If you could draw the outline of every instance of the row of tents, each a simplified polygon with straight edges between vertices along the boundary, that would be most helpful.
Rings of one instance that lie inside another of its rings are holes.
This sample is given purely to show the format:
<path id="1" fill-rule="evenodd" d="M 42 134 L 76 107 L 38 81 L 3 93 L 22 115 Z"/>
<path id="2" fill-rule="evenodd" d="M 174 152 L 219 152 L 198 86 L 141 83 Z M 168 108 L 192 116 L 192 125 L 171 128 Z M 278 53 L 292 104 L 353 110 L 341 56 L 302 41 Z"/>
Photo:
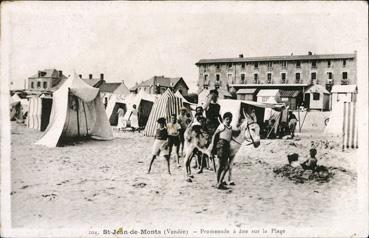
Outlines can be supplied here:
<path id="1" fill-rule="evenodd" d="M 152 95 L 142 91 L 137 94 L 130 94 L 125 97 L 114 95 L 111 97 L 106 108 L 104 106 L 101 99 L 99 89 L 91 86 L 87 84 L 76 75 L 68 80 L 57 90 L 52 97 L 45 95 L 31 97 L 29 101 L 27 123 L 29 127 L 40 130 L 45 129 L 45 134 L 36 144 L 53 147 L 87 137 L 102 140 L 109 140 L 113 139 L 112 126 L 116 126 L 118 119 L 117 113 L 119 108 L 123 108 L 125 112 L 125 117 L 127 120 L 135 103 L 139 114 L 139 125 L 145 128 L 144 133 L 145 136 L 154 136 L 156 130 L 158 126 L 156 122 L 158 118 L 163 117 L 169 121 L 171 114 L 179 114 L 180 108 L 185 107 L 190 111 L 194 111 L 196 106 L 204 104 L 208 97 L 210 91 L 203 91 L 199 96 L 199 101 L 197 105 L 189 102 L 178 92 L 174 93 L 169 89 L 161 95 Z M 227 111 L 233 113 L 233 119 L 232 123 L 235 127 L 239 121 L 243 116 L 243 111 L 250 113 L 253 108 L 256 114 L 258 123 L 261 125 L 267 120 L 274 119 L 277 123 L 287 121 L 287 114 L 288 108 L 282 103 L 265 103 L 243 100 L 223 99 L 219 101 L 222 116 Z"/>

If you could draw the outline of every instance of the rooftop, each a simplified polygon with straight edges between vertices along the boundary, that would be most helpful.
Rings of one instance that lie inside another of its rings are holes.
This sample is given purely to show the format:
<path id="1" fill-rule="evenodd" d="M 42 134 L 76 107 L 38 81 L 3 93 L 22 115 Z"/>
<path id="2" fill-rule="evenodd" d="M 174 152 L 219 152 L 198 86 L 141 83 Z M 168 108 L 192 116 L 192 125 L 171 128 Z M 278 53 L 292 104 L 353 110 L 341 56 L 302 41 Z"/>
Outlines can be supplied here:
<path id="1" fill-rule="evenodd" d="M 183 79 L 182 77 L 168 78 L 170 77 L 160 76 L 153 76 L 153 77 L 149 79 L 144 81 L 137 85 L 131 88 L 131 90 L 134 90 L 140 87 L 143 87 L 155 85 L 159 85 L 165 87 L 174 87 L 180 80 L 184 80 Z"/>
<path id="2" fill-rule="evenodd" d="M 286 61 L 307 60 L 313 60 L 334 59 L 348 59 L 355 58 L 356 54 L 354 53 L 352 54 L 318 54 L 298 55 L 278 56 L 274 56 L 252 57 L 245 57 L 241 56 L 237 58 L 229 58 L 207 59 L 200 59 L 196 64 L 196 65 L 213 63 L 234 63 L 251 62 L 272 61 Z"/>
<path id="3" fill-rule="evenodd" d="M 61 76 L 63 77 L 60 77 L 64 79 L 68 78 L 64 75 L 63 75 L 62 71 L 59 71 L 55 69 L 46 69 L 38 71 L 42 73 L 42 76 L 40 77 L 47 78 L 60 78 L 59 76 L 59 72 L 61 72 Z M 39 74 L 37 73 L 33 75 L 28 78 L 39 78 Z"/>
<path id="4" fill-rule="evenodd" d="M 107 92 L 112 93 L 123 83 L 108 83 L 104 81 L 99 87 L 101 92 Z"/>

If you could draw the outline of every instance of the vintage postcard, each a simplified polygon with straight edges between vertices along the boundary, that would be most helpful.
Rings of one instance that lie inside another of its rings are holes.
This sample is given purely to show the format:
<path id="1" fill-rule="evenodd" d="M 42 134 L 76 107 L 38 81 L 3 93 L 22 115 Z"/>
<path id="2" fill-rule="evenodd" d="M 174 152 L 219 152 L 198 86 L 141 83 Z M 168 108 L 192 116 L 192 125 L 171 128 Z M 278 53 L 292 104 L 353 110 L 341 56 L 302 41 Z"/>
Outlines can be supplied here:
<path id="1" fill-rule="evenodd" d="M 1 237 L 366 237 L 368 232 L 368 3 L 356 1 L 263 2 L 255 1 L 157 1 L 151 2 L 97 1 L 10 1 L 1 3 L 1 141 Z"/>

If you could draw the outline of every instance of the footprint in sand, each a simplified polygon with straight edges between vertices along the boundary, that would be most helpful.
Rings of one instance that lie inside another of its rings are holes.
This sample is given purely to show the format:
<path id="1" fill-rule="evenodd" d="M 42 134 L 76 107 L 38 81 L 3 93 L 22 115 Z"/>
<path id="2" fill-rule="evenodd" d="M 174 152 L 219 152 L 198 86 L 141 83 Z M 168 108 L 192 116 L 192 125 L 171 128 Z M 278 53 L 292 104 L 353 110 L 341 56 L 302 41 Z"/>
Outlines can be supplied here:
<path id="1" fill-rule="evenodd" d="M 20 188 L 21 189 L 25 189 L 29 187 L 29 185 L 25 185 Z"/>

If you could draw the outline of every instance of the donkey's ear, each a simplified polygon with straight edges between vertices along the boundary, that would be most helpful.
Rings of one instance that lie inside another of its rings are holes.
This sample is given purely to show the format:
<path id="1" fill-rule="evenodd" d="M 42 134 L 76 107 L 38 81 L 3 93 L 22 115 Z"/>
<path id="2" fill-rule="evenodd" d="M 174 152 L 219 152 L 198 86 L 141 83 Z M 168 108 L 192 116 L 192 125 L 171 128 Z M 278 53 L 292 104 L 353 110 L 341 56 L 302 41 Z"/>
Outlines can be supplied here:
<path id="1" fill-rule="evenodd" d="M 246 110 L 243 110 L 243 114 L 246 120 L 249 121 L 247 120 L 252 120 L 252 119 L 249 114 L 244 111 Z"/>

